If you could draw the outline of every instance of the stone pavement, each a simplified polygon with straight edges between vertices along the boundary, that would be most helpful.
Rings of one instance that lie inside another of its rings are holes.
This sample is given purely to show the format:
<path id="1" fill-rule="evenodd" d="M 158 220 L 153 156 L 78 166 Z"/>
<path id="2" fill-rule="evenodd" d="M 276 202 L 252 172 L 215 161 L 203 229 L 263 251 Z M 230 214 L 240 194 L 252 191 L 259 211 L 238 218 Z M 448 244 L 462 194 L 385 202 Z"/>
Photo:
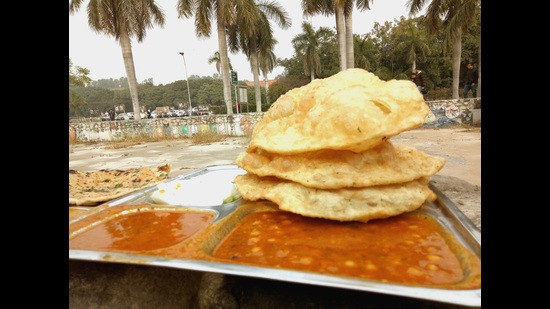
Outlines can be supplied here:
<path id="1" fill-rule="evenodd" d="M 169 163 L 171 167 L 170 177 L 174 177 L 189 171 L 211 165 L 228 164 L 233 164 L 239 153 L 246 151 L 246 139 L 238 137 L 232 137 L 222 142 L 202 145 L 192 145 L 186 139 L 178 140 L 169 140 L 140 144 L 117 149 L 112 149 L 109 143 L 87 144 L 77 144 L 69 146 L 69 169 L 88 171 L 104 169 L 123 169 L 146 166 L 151 167 L 162 165 Z"/>

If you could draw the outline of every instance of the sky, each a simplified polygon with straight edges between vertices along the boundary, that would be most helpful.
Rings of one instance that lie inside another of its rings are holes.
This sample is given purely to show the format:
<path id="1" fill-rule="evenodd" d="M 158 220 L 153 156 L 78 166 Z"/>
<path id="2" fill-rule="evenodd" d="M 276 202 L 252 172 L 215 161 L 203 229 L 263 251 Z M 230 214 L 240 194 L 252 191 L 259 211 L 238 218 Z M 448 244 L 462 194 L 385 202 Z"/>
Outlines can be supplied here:
<path id="1" fill-rule="evenodd" d="M 155 25 L 153 29 L 148 30 L 143 42 L 132 41 L 132 50 L 137 80 L 140 83 L 152 77 L 154 85 L 167 84 L 195 75 L 202 77 L 217 74 L 215 64 L 208 64 L 208 60 L 218 49 L 214 20 L 212 26 L 214 30 L 209 38 L 197 38 L 194 26 L 194 17 L 187 19 L 178 18 L 176 7 L 177 0 L 157 0 L 157 5 L 165 12 L 165 24 L 163 28 Z M 86 9 L 89 1 L 84 1 L 80 10 L 73 15 L 69 14 L 69 56 L 74 66 L 84 67 L 90 71 L 89 77 L 94 80 L 126 77 L 120 45 L 114 38 L 92 31 L 88 25 Z M 353 33 L 361 35 L 370 32 L 375 22 L 382 24 L 386 21 L 393 21 L 403 16 L 408 19 L 407 0 L 373 1 L 370 11 L 353 11 Z M 275 46 L 274 54 L 279 58 L 291 58 L 295 52 L 290 41 L 302 31 L 303 13 L 300 0 L 278 0 L 288 13 L 293 25 L 285 31 L 273 22 L 274 37 L 280 42 Z M 239 81 L 253 80 L 249 62 L 244 54 L 229 54 L 233 69 L 237 72 Z M 335 29 L 335 17 L 316 16 L 305 20 L 312 24 L 315 30 L 322 26 Z M 271 80 L 283 72 L 284 67 L 277 67 L 267 76 Z M 180 52 L 184 53 L 183 58 Z"/>

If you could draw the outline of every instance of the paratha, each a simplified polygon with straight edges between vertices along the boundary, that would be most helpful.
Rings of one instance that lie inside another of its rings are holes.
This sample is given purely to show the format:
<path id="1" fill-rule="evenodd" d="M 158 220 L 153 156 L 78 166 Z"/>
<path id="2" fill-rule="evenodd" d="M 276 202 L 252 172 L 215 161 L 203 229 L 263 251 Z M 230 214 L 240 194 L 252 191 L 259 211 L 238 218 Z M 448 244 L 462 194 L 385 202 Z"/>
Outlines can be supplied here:
<path id="1" fill-rule="evenodd" d="M 153 185 L 167 178 L 170 171 L 170 165 L 166 164 L 152 168 L 148 167 L 133 168 L 124 170 L 112 169 L 106 169 L 95 171 L 87 171 L 69 170 L 69 206 L 73 205 L 82 206 L 94 206 L 114 199 L 130 193 Z"/>

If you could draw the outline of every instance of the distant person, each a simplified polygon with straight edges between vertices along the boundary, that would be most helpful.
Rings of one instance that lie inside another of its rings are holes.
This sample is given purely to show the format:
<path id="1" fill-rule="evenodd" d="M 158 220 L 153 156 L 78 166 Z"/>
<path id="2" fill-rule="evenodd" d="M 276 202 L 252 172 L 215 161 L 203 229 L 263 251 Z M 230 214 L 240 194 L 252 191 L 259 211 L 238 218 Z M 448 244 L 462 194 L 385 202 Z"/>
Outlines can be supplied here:
<path id="1" fill-rule="evenodd" d="M 113 110 L 109 110 L 108 114 L 109 113 L 110 120 L 115 120 L 115 112 Z"/>
<path id="2" fill-rule="evenodd" d="M 416 67 L 415 69 L 415 73 L 413 73 L 413 81 L 416 85 L 418 89 L 422 94 L 426 94 L 427 93 L 426 88 L 426 77 L 424 71 L 423 72 L 420 68 Z"/>
<path id="3" fill-rule="evenodd" d="M 472 92 L 473 98 L 477 98 L 477 86 L 479 75 L 477 69 L 475 69 L 473 64 L 468 62 L 467 66 L 467 70 L 465 74 L 464 81 L 464 92 L 463 97 L 467 99 L 470 89 Z"/>

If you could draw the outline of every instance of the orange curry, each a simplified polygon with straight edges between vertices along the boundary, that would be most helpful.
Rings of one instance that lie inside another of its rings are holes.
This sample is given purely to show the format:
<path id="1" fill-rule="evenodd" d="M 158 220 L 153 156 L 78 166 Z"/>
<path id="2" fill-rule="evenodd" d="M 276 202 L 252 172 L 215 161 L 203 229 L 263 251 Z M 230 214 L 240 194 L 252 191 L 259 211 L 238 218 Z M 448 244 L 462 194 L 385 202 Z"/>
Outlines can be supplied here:
<path id="1" fill-rule="evenodd" d="M 450 239 L 443 227 L 431 217 L 419 214 L 403 215 L 381 220 L 374 220 L 367 223 L 355 222 L 341 222 L 306 217 L 287 212 L 274 211 L 252 213 L 244 217 L 215 249 L 213 254 L 215 258 L 243 264 L 255 265 L 369 279 L 385 282 L 430 286 L 442 286 L 476 288 L 480 286 L 480 260 L 464 248 L 460 252 L 456 251 L 456 244 L 448 244 Z M 467 268 L 470 273 L 465 273 Z"/>
<path id="2" fill-rule="evenodd" d="M 214 214 L 206 212 L 153 209 L 142 209 L 135 212 L 117 215 L 107 220 L 102 221 L 98 224 L 92 224 L 90 228 L 78 233 L 69 240 L 69 249 L 120 251 L 145 252 L 175 245 L 189 238 L 214 219 Z"/>

